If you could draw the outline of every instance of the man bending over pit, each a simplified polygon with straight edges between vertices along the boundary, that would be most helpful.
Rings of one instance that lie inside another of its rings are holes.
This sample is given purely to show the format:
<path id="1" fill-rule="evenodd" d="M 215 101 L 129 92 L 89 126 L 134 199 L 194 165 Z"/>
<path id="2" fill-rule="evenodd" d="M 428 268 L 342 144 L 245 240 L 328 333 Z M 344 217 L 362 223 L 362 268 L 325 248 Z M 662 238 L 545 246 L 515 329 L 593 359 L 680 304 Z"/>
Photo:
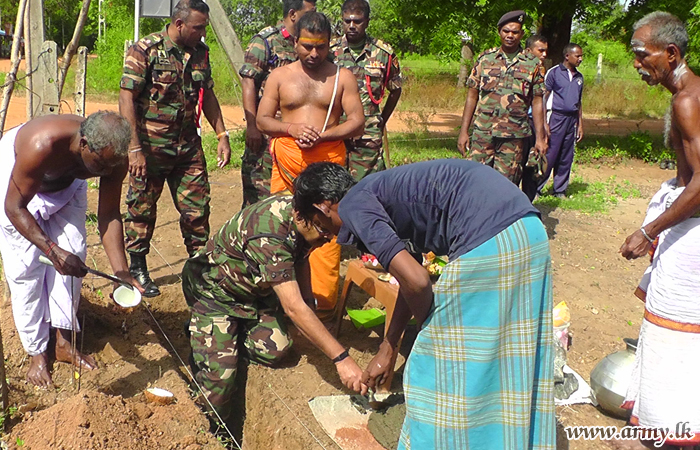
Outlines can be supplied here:
<path id="1" fill-rule="evenodd" d="M 0 246 L 6 278 L 10 289 L 15 323 L 22 343 L 30 358 L 27 381 L 40 387 L 48 387 L 52 384 L 47 353 L 51 326 L 56 330 L 55 359 L 89 370 L 98 367 L 92 357 L 71 351 L 70 334 L 77 324 L 74 319 L 80 296 L 81 280 L 86 274 L 86 242 L 87 178 L 100 177 L 98 227 L 104 248 L 116 277 L 141 288 L 128 271 L 123 242 L 123 230 L 120 212 L 121 186 L 127 170 L 127 150 L 132 130 L 127 121 L 116 113 L 101 111 L 84 118 L 73 115 L 53 115 L 36 118 L 7 132 L 0 142 L 0 156 L 3 162 L 0 172 L 0 199 L 5 206 L 0 211 Z M 39 263 L 40 255 L 45 255 L 53 263 L 53 267 Z"/>

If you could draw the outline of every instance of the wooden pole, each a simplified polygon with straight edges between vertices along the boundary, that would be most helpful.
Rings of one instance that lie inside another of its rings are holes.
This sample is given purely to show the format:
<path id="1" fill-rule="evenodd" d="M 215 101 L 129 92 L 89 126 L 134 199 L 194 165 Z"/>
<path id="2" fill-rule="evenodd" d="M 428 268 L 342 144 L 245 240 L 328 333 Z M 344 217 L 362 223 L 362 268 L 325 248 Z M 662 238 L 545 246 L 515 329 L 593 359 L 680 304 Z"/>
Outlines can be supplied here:
<path id="1" fill-rule="evenodd" d="M 75 84 L 74 101 L 76 114 L 85 117 L 86 89 L 87 54 L 87 47 L 83 46 L 78 48 L 78 58 L 75 79 Z"/>
<path id="2" fill-rule="evenodd" d="M 40 115 L 42 111 L 43 103 L 41 97 L 44 91 L 44 82 L 49 79 L 45 71 L 45 66 L 39 63 L 40 57 L 46 56 L 42 52 L 45 38 L 44 17 L 44 0 L 29 0 L 30 7 L 28 16 L 30 20 L 29 26 L 30 36 L 30 40 L 24 44 L 29 45 L 31 49 L 31 64 L 35 71 L 30 75 L 32 88 L 34 92 L 32 104 L 32 117 Z M 56 58 L 55 52 L 51 57 Z"/>
<path id="3" fill-rule="evenodd" d="M 27 0 L 21 0 L 18 8 L 11 52 L 11 67 L 5 78 L 5 86 L 3 90 L 2 106 L 0 110 L 0 137 L 2 137 L 8 109 L 17 76 L 18 69 L 21 61 L 20 46 L 23 30 L 24 19 L 27 2 Z"/>
<path id="4" fill-rule="evenodd" d="M 60 96 L 62 92 L 67 72 L 77 48 L 85 24 L 87 20 L 88 13 L 91 0 L 83 0 L 83 4 L 76 24 L 72 38 L 65 50 L 58 77 L 58 91 Z"/>
<path id="5" fill-rule="evenodd" d="M 207 0 L 210 10 L 209 18 L 211 26 L 215 33 L 218 41 L 224 50 L 229 61 L 240 84 L 240 78 L 239 71 L 244 62 L 244 53 L 240 42 L 235 31 L 228 18 L 228 17 L 219 0 Z"/>
<path id="6" fill-rule="evenodd" d="M 597 66 L 596 83 L 600 83 L 602 79 L 602 72 L 603 54 L 599 53 L 597 62 Z"/>
<path id="7" fill-rule="evenodd" d="M 33 63 L 33 53 L 31 45 L 30 47 L 31 31 L 29 26 L 30 20 L 30 16 L 31 4 L 28 0 L 26 7 L 24 18 L 24 35 L 25 43 L 24 47 L 25 53 L 25 69 L 26 73 L 25 84 L 27 90 L 25 100 L 26 98 L 26 109 L 27 121 L 31 120 L 34 115 L 34 110 L 33 105 L 34 101 L 33 86 L 33 80 L 32 73 L 35 66 Z"/>
<path id="8" fill-rule="evenodd" d="M 43 90 L 39 92 L 40 96 L 40 115 L 51 114 L 59 114 L 60 96 L 58 86 L 58 73 L 57 44 L 52 41 L 45 41 L 42 46 L 41 56 L 38 60 L 38 69 L 37 73 L 42 76 L 40 85 Z"/>

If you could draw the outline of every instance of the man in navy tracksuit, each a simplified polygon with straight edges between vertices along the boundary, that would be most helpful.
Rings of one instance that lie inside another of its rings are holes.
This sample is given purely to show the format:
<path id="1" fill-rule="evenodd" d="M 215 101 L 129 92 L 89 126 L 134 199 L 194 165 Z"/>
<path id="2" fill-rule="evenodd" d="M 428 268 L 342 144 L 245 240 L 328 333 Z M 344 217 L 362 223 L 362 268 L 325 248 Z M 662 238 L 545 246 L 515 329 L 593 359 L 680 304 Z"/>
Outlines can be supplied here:
<path id="1" fill-rule="evenodd" d="M 539 187 L 540 193 L 546 183 L 550 173 L 554 171 L 553 192 L 554 197 L 565 198 L 569 181 L 570 173 L 574 157 L 574 147 L 583 137 L 581 100 L 584 80 L 582 75 L 576 68 L 582 63 L 582 49 L 578 44 L 568 43 L 564 49 L 564 61 L 548 71 L 545 78 L 546 96 L 546 104 L 548 115 L 545 130 L 549 136 L 549 147 L 547 153 L 548 170 L 545 177 Z"/>

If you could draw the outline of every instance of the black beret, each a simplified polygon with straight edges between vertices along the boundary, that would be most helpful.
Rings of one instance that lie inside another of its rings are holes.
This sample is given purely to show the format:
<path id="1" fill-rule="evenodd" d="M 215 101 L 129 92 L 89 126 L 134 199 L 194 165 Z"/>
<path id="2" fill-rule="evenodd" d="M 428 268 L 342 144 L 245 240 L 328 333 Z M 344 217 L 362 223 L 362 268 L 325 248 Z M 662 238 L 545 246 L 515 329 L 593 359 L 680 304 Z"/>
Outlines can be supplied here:
<path id="1" fill-rule="evenodd" d="M 500 31 L 501 27 L 508 23 L 515 22 L 523 24 L 525 16 L 525 12 L 521 10 L 517 10 L 506 13 L 499 20 L 497 26 Z"/>

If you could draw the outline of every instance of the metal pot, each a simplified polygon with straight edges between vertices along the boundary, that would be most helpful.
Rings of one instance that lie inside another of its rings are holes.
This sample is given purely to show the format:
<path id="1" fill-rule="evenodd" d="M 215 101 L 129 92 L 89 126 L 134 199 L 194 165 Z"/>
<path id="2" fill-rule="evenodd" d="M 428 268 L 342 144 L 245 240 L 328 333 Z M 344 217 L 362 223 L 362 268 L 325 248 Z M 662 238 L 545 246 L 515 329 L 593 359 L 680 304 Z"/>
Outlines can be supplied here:
<path id="1" fill-rule="evenodd" d="M 626 393 L 630 385 L 638 339 L 625 338 L 626 349 L 610 354 L 598 363 L 591 373 L 590 378 L 591 388 L 596 398 L 602 409 L 618 417 L 627 419 L 630 415 L 630 411 L 619 407 L 624 402 Z"/>

